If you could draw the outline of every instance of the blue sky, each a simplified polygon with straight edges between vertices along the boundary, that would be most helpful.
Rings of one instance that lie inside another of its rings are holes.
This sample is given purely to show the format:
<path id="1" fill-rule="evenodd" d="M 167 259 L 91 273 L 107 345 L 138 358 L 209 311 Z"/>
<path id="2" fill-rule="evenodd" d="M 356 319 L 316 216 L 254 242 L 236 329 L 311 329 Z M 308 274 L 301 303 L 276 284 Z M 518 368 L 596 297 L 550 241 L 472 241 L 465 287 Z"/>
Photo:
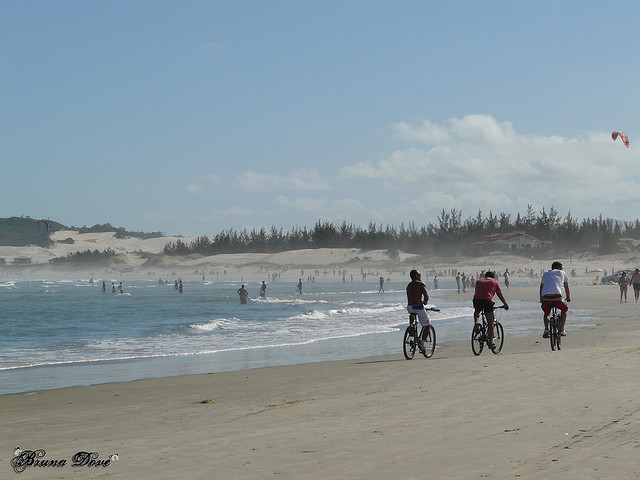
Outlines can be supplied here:
<path id="1" fill-rule="evenodd" d="M 526 213 L 528 203 L 538 210 L 553 206 L 563 215 L 636 219 L 640 213 L 638 92 L 639 64 L 633 55 L 639 39 L 640 2 L 518 1 L 297 1 L 0 1 L 0 93 L 1 217 L 28 215 L 78 226 L 107 222 L 130 229 L 188 235 L 214 234 L 224 229 L 312 226 L 318 219 L 362 225 L 436 222 L 442 208 L 462 210 L 464 219 L 482 212 Z M 631 149 L 610 138 L 614 129 L 628 133 Z"/>

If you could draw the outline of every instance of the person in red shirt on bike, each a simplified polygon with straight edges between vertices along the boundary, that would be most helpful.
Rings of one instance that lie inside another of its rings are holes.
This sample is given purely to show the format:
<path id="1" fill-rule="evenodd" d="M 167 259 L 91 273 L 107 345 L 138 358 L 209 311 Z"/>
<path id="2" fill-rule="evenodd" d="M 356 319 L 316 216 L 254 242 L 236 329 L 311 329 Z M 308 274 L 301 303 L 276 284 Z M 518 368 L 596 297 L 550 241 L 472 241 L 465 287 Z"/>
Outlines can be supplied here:
<path id="1" fill-rule="evenodd" d="M 495 273 L 492 271 L 487 271 L 484 276 L 476 281 L 475 287 L 475 291 L 473 299 L 474 313 L 474 322 L 478 323 L 480 312 L 484 311 L 487 320 L 488 326 L 489 348 L 493 351 L 495 347 L 493 342 L 494 334 L 494 305 L 493 298 L 495 294 L 502 302 L 506 311 L 509 307 L 501 291 L 500 284 L 495 278 Z"/>

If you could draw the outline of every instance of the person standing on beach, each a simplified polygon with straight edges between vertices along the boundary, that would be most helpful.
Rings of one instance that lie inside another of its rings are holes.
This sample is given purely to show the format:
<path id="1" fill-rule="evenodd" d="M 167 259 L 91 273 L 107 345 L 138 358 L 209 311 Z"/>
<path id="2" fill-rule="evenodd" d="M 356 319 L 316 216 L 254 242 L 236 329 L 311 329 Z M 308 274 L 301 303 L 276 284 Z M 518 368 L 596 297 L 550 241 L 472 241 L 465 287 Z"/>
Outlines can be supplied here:
<path id="1" fill-rule="evenodd" d="M 457 285 L 458 293 L 461 293 L 461 276 L 459 272 L 458 272 L 455 278 L 457 283 Z"/>
<path id="2" fill-rule="evenodd" d="M 484 311 L 488 326 L 487 331 L 489 339 L 489 347 L 492 351 L 496 348 L 493 342 L 494 334 L 494 305 L 493 298 L 495 294 L 502 302 L 505 310 L 510 309 L 501 291 L 500 284 L 495 278 L 495 273 L 492 271 L 487 271 L 482 278 L 478 279 L 475 284 L 475 291 L 473 299 L 474 315 L 474 323 L 478 324 L 479 320 L 480 312 Z"/>
<path id="3" fill-rule="evenodd" d="M 302 296 L 303 283 L 302 285 L 302 280 L 300 277 L 298 284 L 297 283 L 297 288 L 300 296 L 301 294 Z"/>
<path id="4" fill-rule="evenodd" d="M 510 274 L 508 270 L 509 269 L 505 269 L 504 276 L 504 282 L 507 289 L 509 288 L 510 280 Z"/>
<path id="5" fill-rule="evenodd" d="M 415 269 L 410 271 L 411 282 L 406 286 L 407 300 L 407 310 L 409 314 L 416 314 L 420 323 L 423 327 L 430 325 L 430 319 L 424 306 L 428 303 L 429 297 L 426 286 L 421 279 L 421 274 Z M 428 333 L 429 329 L 423 328 L 422 333 L 422 337 L 418 341 L 421 351 L 425 351 L 425 340 Z"/>
<path id="6" fill-rule="evenodd" d="M 630 282 L 625 270 L 622 274 L 618 282 L 620 289 L 620 303 L 623 303 L 622 300 L 624 295 L 624 303 L 628 303 L 627 302 L 627 289 Z"/>
<path id="7" fill-rule="evenodd" d="M 384 293 L 384 279 L 383 277 L 379 277 L 379 292 L 377 293 Z"/>
<path id="8" fill-rule="evenodd" d="M 638 302 L 640 295 L 640 269 L 636 268 L 631 278 L 631 282 L 633 286 L 634 290 L 635 301 Z"/>
<path id="9" fill-rule="evenodd" d="M 563 266 L 561 262 L 556 261 L 551 265 L 552 269 L 543 274 L 540 289 L 540 297 L 541 307 L 544 313 L 543 318 L 545 329 L 543 335 L 544 339 L 549 337 L 549 317 L 551 309 L 554 305 L 561 311 L 560 322 L 560 335 L 565 336 L 565 325 L 568 308 L 567 303 L 571 302 L 567 274 L 562 270 Z M 562 301 L 563 293 L 566 298 L 566 303 Z"/>
<path id="10" fill-rule="evenodd" d="M 239 295 L 241 304 L 247 304 L 248 295 L 248 291 L 246 289 L 244 284 L 242 284 L 240 289 L 236 290 Z"/>

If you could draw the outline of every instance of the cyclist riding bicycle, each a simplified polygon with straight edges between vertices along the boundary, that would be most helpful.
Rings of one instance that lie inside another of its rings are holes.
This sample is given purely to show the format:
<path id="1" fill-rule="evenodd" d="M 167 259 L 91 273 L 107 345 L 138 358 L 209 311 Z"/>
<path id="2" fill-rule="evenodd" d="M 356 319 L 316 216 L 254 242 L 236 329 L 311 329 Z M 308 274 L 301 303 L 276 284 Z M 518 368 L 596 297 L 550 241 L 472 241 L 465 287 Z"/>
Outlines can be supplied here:
<path id="1" fill-rule="evenodd" d="M 422 327 L 430 326 L 430 320 L 427 312 L 424 306 L 428 303 L 429 297 L 426 286 L 421 279 L 421 274 L 415 269 L 410 272 L 411 281 L 406 288 L 408 305 L 407 306 L 408 313 L 417 315 L 419 321 Z M 426 339 L 429 329 L 423 328 L 422 333 L 422 338 L 418 340 L 420 347 L 423 351 L 425 347 L 424 343 Z"/>
<path id="2" fill-rule="evenodd" d="M 493 298 L 495 294 L 502 302 L 505 310 L 510 309 L 501 291 L 500 284 L 495 278 L 495 273 L 492 271 L 486 271 L 484 276 L 476 281 L 475 287 L 475 291 L 473 299 L 474 313 L 474 322 L 478 324 L 480 312 L 484 311 L 488 326 L 489 347 L 492 351 L 496 348 L 493 342 L 494 334 L 494 305 Z"/>
<path id="3" fill-rule="evenodd" d="M 565 325 L 568 308 L 567 304 L 562 301 L 564 293 L 567 303 L 571 301 L 567 274 L 562 270 L 563 266 L 561 262 L 555 261 L 550 268 L 553 268 L 543 274 L 540 289 L 540 297 L 541 307 L 544 313 L 543 318 L 545 329 L 543 335 L 544 339 L 549 337 L 549 317 L 552 307 L 556 307 L 561 311 L 560 322 L 560 335 L 565 336 Z"/>

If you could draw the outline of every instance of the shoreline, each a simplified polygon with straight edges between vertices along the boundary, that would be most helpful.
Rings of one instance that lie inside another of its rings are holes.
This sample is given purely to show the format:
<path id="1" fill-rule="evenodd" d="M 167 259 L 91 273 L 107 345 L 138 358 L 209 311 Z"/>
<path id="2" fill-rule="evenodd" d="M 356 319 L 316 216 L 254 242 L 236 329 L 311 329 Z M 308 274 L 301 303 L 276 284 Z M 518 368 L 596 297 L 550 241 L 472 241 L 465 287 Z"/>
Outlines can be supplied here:
<path id="1" fill-rule="evenodd" d="M 171 354 L 115 359 L 100 359 L 63 363 L 43 364 L 0 370 L 1 387 L 0 394 L 29 393 L 76 386 L 84 386 L 195 374 L 239 371 L 259 368 L 355 359 L 368 352 L 367 357 L 393 355 L 400 350 L 400 341 L 404 328 L 402 324 L 397 331 L 329 338 L 297 344 L 268 345 L 251 348 L 243 348 L 191 354 Z M 437 319 L 434 324 L 439 333 L 436 355 L 451 348 L 458 343 L 468 346 L 468 328 L 451 330 L 452 325 L 445 325 L 444 335 Z M 531 327 L 510 327 L 510 314 L 503 319 L 508 342 L 514 338 L 537 337 L 531 333 Z M 508 290 L 508 301 L 521 301 L 536 305 L 531 299 L 531 286 L 517 286 Z M 451 290 L 439 290 L 435 302 L 444 300 L 459 302 L 464 299 L 471 303 L 472 292 L 458 294 Z M 575 320 L 580 329 L 589 328 L 590 322 L 584 324 L 584 311 L 581 320 Z M 402 313 L 398 318 L 399 322 L 405 321 Z M 525 314 L 531 318 L 531 308 Z M 519 315 L 517 305 L 514 315 Z"/>
<path id="2" fill-rule="evenodd" d="M 391 355 L 208 374 L 198 374 L 49 390 L 31 394 L 0 395 L 0 407 L 7 419 L 0 444 L 0 468 L 11 470 L 9 463 L 14 447 L 46 449 L 47 458 L 63 458 L 82 450 L 97 452 L 101 459 L 118 452 L 120 459 L 94 472 L 66 467 L 56 471 L 66 477 L 72 471 L 80 478 L 94 478 L 108 474 L 113 479 L 146 478 L 205 479 L 214 472 L 226 478 L 318 478 L 364 478 L 383 479 L 407 476 L 407 465 L 423 465 L 438 478 L 632 478 L 638 473 L 637 457 L 640 411 L 634 398 L 640 384 L 635 373 L 640 366 L 637 325 L 638 304 L 618 304 L 614 290 L 578 285 L 572 293 L 574 308 L 599 309 L 602 320 L 597 326 L 569 333 L 560 352 L 551 352 L 547 341 L 539 337 L 508 337 L 502 355 L 486 353 L 474 358 L 467 342 L 454 342 L 428 359 L 404 360 L 401 352 Z M 52 468 L 29 468 L 28 478 L 51 478 Z M 517 294 L 525 296 L 536 290 L 530 288 Z"/>

